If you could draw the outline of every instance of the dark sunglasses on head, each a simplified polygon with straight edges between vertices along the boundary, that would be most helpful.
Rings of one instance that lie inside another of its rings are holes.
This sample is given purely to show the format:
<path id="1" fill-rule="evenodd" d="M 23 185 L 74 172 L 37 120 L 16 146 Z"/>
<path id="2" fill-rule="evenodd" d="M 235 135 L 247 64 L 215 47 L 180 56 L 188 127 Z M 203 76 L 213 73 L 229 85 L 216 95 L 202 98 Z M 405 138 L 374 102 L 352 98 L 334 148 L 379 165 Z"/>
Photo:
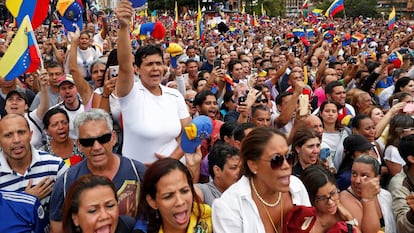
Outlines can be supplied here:
<path id="1" fill-rule="evenodd" d="M 95 138 L 79 138 L 79 143 L 84 147 L 92 147 L 94 145 L 95 141 L 97 141 L 101 144 L 103 144 L 107 143 L 111 140 L 112 134 L 110 133 L 106 133 L 108 134 L 105 134 Z"/>
<path id="2" fill-rule="evenodd" d="M 270 160 L 260 159 L 262 160 L 270 162 L 270 165 L 273 171 L 274 170 L 280 168 L 283 164 L 285 160 L 286 160 L 289 165 L 292 166 L 295 160 L 295 156 L 296 157 L 294 153 L 289 153 L 285 155 L 278 154 L 274 155 Z"/>

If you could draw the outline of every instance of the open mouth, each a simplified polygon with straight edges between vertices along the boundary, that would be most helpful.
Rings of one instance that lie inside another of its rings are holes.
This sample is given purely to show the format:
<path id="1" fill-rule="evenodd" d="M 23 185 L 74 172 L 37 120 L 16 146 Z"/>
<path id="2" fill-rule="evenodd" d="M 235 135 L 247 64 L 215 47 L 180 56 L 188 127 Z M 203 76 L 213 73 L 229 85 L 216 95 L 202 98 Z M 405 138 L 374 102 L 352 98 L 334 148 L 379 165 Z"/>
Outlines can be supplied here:
<path id="1" fill-rule="evenodd" d="M 96 233 L 110 233 L 111 231 L 111 225 L 107 225 L 103 226 L 99 228 L 94 231 Z"/>
<path id="2" fill-rule="evenodd" d="M 177 223 L 177 224 L 182 225 L 187 223 L 189 218 L 188 219 L 188 215 L 187 211 L 182 211 L 184 212 L 177 213 L 173 215 L 174 218 Z"/>

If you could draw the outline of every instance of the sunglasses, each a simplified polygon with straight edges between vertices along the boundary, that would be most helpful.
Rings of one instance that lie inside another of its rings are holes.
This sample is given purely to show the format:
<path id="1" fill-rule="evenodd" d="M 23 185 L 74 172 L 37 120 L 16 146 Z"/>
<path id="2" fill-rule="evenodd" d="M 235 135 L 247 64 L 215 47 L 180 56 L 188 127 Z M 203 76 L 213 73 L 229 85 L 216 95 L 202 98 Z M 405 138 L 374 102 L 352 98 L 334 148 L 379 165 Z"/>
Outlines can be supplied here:
<path id="1" fill-rule="evenodd" d="M 266 99 L 258 99 L 254 102 L 257 103 L 268 103 L 268 100 Z"/>
<path id="2" fill-rule="evenodd" d="M 95 138 L 79 138 L 79 143 L 84 147 L 92 147 L 94 145 L 95 141 L 97 141 L 101 144 L 103 144 L 107 143 L 111 140 L 112 134 L 110 133 L 106 133 L 108 134 L 105 134 Z"/>
<path id="3" fill-rule="evenodd" d="M 193 104 L 194 100 L 193 98 L 189 99 L 187 99 L 185 100 L 191 104 Z"/>
<path id="4" fill-rule="evenodd" d="M 289 153 L 285 155 L 277 154 L 272 157 L 273 158 L 269 160 L 261 159 L 261 160 L 269 162 L 272 169 L 273 170 L 279 169 L 283 164 L 285 160 L 286 160 L 289 165 L 292 166 L 294 162 L 296 157 L 294 153 Z"/>

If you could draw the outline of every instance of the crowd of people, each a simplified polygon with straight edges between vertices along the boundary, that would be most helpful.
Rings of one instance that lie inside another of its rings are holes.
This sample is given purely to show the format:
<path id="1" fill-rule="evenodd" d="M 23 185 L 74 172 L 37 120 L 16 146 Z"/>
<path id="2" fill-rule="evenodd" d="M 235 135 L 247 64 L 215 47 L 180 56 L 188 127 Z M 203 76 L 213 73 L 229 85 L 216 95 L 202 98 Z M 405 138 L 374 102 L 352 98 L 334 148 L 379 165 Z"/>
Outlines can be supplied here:
<path id="1" fill-rule="evenodd" d="M 204 16 L 203 38 L 197 39 L 195 17 L 181 17 L 179 29 L 171 30 L 172 18 L 163 16 L 159 20 L 168 29 L 163 39 L 135 35 L 132 24 L 145 22 L 146 17 L 137 17 L 130 1 L 122 1 L 112 14 L 98 13 L 80 29 L 76 24 L 66 35 L 64 26 L 58 22 L 52 27 L 50 38 L 43 26 L 35 32 L 45 67 L 9 81 L 0 77 L 0 210 L 6 218 L 0 217 L 0 232 L 134 232 L 138 233 L 167 232 L 247 232 L 314 232 L 408 233 L 414 231 L 414 29 L 404 20 L 398 21 L 394 30 L 388 30 L 384 19 L 321 19 L 315 20 L 265 17 L 252 24 L 249 16 L 237 14 L 222 15 L 223 23 L 216 24 Z M 0 55 L 4 55 L 13 39 L 13 24 L 3 24 Z M 198 142 L 190 151 L 183 143 L 194 133 Z M 196 132 L 205 128 L 196 120 L 202 116 L 208 119 L 210 132 Z"/>

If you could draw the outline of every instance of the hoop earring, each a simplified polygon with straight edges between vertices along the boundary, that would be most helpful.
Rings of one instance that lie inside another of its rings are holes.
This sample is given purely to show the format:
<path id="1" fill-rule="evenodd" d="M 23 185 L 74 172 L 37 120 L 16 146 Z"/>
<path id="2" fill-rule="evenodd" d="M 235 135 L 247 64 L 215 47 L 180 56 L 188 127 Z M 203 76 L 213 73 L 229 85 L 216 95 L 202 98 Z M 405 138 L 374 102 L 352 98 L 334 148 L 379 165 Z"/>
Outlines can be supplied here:
<path id="1" fill-rule="evenodd" d="M 155 209 L 155 218 L 157 219 L 161 218 L 159 217 L 159 213 L 158 209 Z"/>

